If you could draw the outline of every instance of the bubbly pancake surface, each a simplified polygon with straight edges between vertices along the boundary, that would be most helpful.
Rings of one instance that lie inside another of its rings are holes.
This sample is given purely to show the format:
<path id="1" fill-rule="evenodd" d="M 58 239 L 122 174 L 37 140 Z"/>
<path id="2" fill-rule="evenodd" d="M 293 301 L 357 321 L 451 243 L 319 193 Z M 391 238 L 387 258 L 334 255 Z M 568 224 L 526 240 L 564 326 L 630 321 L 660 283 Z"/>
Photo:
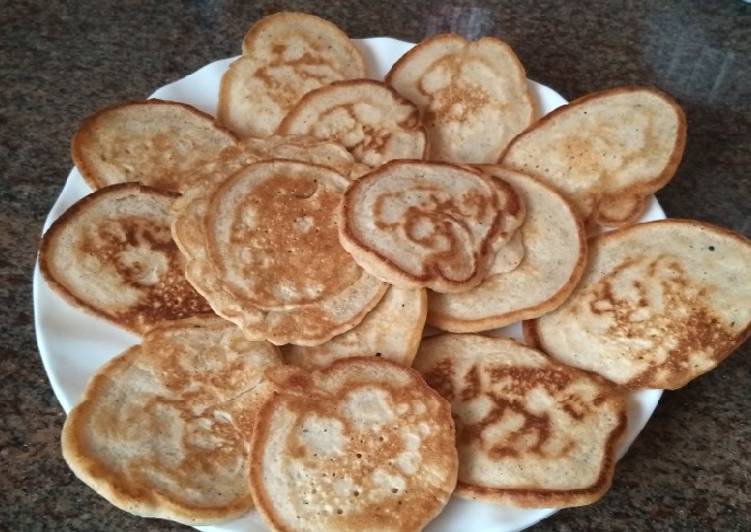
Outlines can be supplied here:
<path id="1" fill-rule="evenodd" d="M 440 292 L 454 292 L 466 290 L 478 284 L 487 274 L 497 250 L 510 239 L 524 218 L 524 206 L 511 187 L 471 169 L 448 164 L 401 160 L 390 162 L 352 183 L 345 194 L 341 209 L 340 240 L 345 248 L 365 270 L 398 287 L 427 287 Z"/>
<path id="2" fill-rule="evenodd" d="M 248 342 L 234 325 L 221 319 L 196 317 L 159 326 L 146 335 L 142 344 L 131 348 L 102 367 L 88 384 L 82 400 L 69 414 L 62 433 L 63 457 L 78 477 L 113 504 L 136 515 L 165 518 L 192 525 L 221 522 L 243 514 L 252 507 L 248 478 L 249 470 L 248 442 L 255 414 L 272 390 L 263 380 L 264 370 L 281 365 L 279 352 L 267 342 Z"/>
<path id="3" fill-rule="evenodd" d="M 73 138 L 71 150 L 74 162 L 88 184 L 95 189 L 114 184 L 128 182 L 137 182 L 165 190 L 182 191 L 187 187 L 180 177 L 196 166 L 214 158 L 224 149 L 235 144 L 236 138 L 232 133 L 217 125 L 212 117 L 188 105 L 181 103 L 153 99 L 145 101 L 121 104 L 103 109 L 84 120 Z"/>
<path id="4" fill-rule="evenodd" d="M 669 220 L 640 224 L 593 238 L 590 242 L 589 263 L 581 282 L 566 303 L 554 311 L 530 323 L 530 338 L 552 357 L 566 364 L 596 372 L 619 384 L 634 388 L 680 388 L 694 378 L 712 369 L 746 339 L 751 331 L 751 242 L 727 230 L 694 221 Z"/>
<path id="5" fill-rule="evenodd" d="M 184 278 L 184 261 L 170 234 L 170 206 L 176 195 L 133 183 L 105 187 L 83 198 L 53 223 L 43 238 L 39 257 L 40 269 L 52 288 L 73 304 L 137 333 L 142 334 L 162 320 L 174 320 L 212 311 L 207 303 Z"/>
<path id="6" fill-rule="evenodd" d="M 587 95 L 548 114 L 513 141 L 500 160 L 503 165 L 534 176 L 551 185 L 572 201 L 581 217 L 595 224 L 614 226 L 634 223 L 643 212 L 647 196 L 663 187 L 674 175 L 683 153 L 686 135 L 686 121 L 682 110 L 672 98 L 654 89 L 638 87 L 621 87 Z"/>
<path id="7" fill-rule="evenodd" d="M 536 179 L 498 166 L 485 166 L 483 171 L 510 184 L 522 199 L 526 207 L 525 221 L 518 232 L 521 249 L 506 253 L 499 251 L 489 274 L 479 285 L 465 292 L 454 294 L 430 293 L 428 322 L 434 327 L 453 332 L 477 332 L 505 326 L 520 320 L 538 317 L 562 304 L 574 289 L 582 275 L 586 264 L 586 236 L 583 225 L 568 202 L 551 188 Z"/>
<path id="8" fill-rule="evenodd" d="M 327 369 L 293 375 L 261 409 L 251 444 L 251 489 L 256 506 L 264 520 L 275 530 L 392 530 L 397 531 L 420 530 L 448 501 L 456 483 L 457 459 L 450 405 L 426 385 L 416 371 L 373 357 L 361 357 L 337 361 Z"/>
<path id="9" fill-rule="evenodd" d="M 450 401 L 457 426 L 457 444 L 460 461 L 457 494 L 463 497 L 486 500 L 522 507 L 562 507 L 588 504 L 600 498 L 610 486 L 616 459 L 616 446 L 626 427 L 626 396 L 617 387 L 597 376 L 552 362 L 541 353 L 506 338 L 492 338 L 479 335 L 446 335 L 424 339 L 414 365 L 429 385 Z"/>
<path id="10" fill-rule="evenodd" d="M 536 116 L 536 105 L 528 87 L 524 69 L 515 54 L 508 45 L 497 39 L 485 37 L 473 42 L 454 34 L 444 34 L 431 37 L 417 45 L 396 62 L 386 77 L 386 82 L 402 95 L 420 107 L 429 142 L 429 159 L 465 163 L 495 163 L 512 138 L 532 124 Z"/>
<path id="11" fill-rule="evenodd" d="M 376 307 L 368 313 L 361 323 L 352 329 L 318 346 L 308 347 L 289 344 L 281 348 L 286 362 L 304 368 L 320 368 L 328 366 L 336 360 L 355 356 L 370 355 L 383 358 L 409 367 L 418 349 L 427 314 L 427 295 L 425 289 L 402 289 L 391 286 Z"/>
<path id="12" fill-rule="evenodd" d="M 263 18 L 251 27 L 243 40 L 243 56 L 233 63 L 223 77 L 219 97 L 219 120 L 238 134 L 265 137 L 273 134 L 286 114 L 304 94 L 335 81 L 366 77 L 365 64 L 361 53 L 341 30 L 330 22 L 308 14 L 282 12 Z"/>
<path id="13" fill-rule="evenodd" d="M 283 134 L 305 134 L 324 140 L 333 140 L 345 146 L 359 162 L 374 168 L 393 159 L 422 159 L 427 149 L 425 130 L 421 125 L 418 108 L 383 83 L 372 80 L 351 80 L 332 83 L 305 95 L 290 112 L 280 125 L 279 132 Z"/>

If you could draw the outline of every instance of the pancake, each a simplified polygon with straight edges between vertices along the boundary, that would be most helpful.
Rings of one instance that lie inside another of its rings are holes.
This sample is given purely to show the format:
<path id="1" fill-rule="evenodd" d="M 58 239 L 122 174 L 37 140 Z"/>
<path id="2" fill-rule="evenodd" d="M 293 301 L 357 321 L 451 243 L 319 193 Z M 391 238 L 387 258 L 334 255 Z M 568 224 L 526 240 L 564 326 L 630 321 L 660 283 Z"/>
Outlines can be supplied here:
<path id="1" fill-rule="evenodd" d="M 352 183 L 345 194 L 340 211 L 339 235 L 342 245 L 366 271 L 387 282 L 402 288 L 426 287 L 438 292 L 454 292 L 465 291 L 480 283 L 488 273 L 496 253 L 513 235 L 524 218 L 524 206 L 512 188 L 501 181 L 492 179 L 478 171 L 449 164 L 402 160 L 388 163 Z"/>
<path id="2" fill-rule="evenodd" d="M 238 134 L 265 137 L 273 134 L 284 117 L 304 94 L 335 81 L 366 77 L 365 62 L 359 50 L 339 28 L 330 22 L 315 16 L 303 13 L 282 12 L 265 17 L 253 25 L 245 36 L 243 43 L 243 55 L 233 63 L 222 78 L 218 106 L 219 120 Z"/>
<path id="3" fill-rule="evenodd" d="M 361 355 L 373 355 L 410 367 L 417 352 L 422 335 L 427 311 L 427 297 L 425 289 L 402 289 L 390 287 L 379 303 L 364 319 L 359 325 L 319 346 L 306 347 L 289 344 L 282 347 L 282 352 L 287 363 L 308 369 L 326 367 L 336 360 Z"/>
<path id="4" fill-rule="evenodd" d="M 241 327 L 248 338 L 255 340 L 266 339 L 276 344 L 318 345 L 356 326 L 384 295 L 386 285 L 364 272 L 342 248 L 338 241 L 335 211 L 348 182 L 343 176 L 325 167 L 289 160 L 270 160 L 249 165 L 225 180 L 211 193 L 203 220 L 203 239 L 194 239 L 202 245 L 188 265 L 186 276 L 217 313 Z"/>
<path id="5" fill-rule="evenodd" d="M 227 130 L 217 125 L 212 117 L 186 104 L 152 99 L 144 101 L 120 104 L 101 110 L 84 120 L 73 138 L 71 150 L 73 161 L 89 186 L 96 189 L 113 184 L 136 181 L 149 186 L 172 191 L 184 191 L 184 184 L 180 177 L 194 167 L 214 158 L 225 148 L 232 146 L 236 141 L 235 136 Z"/>
<path id="6" fill-rule="evenodd" d="M 460 469 L 455 495 L 526 508 L 540 508 L 580 506 L 596 501 L 609 489 L 615 467 L 617 447 L 627 425 L 627 395 L 617 387 L 597 376 L 552 362 L 541 353 L 506 338 L 492 338 L 479 335 L 457 335 L 445 334 L 425 340 L 415 361 L 415 368 L 420 371 L 428 384 L 450 401 L 456 426 Z"/>
<path id="7" fill-rule="evenodd" d="M 501 159 L 502 164 L 540 179 L 560 191 L 575 205 L 580 216 L 591 224 L 618 226 L 636 222 L 644 211 L 647 197 L 663 187 L 674 175 L 683 154 L 686 136 L 686 121 L 683 111 L 671 97 L 652 88 L 636 87 L 621 87 L 587 95 L 557 109 L 544 117 L 513 141 Z"/>
<path id="8" fill-rule="evenodd" d="M 62 454 L 75 475 L 116 507 L 139 516 L 166 518 L 190 525 L 217 523 L 242 515 L 253 506 L 248 481 L 250 463 L 247 442 L 251 436 L 250 421 L 273 389 L 262 380 L 264 370 L 281 364 L 279 352 L 268 343 L 246 341 L 234 324 L 215 318 L 192 318 L 156 327 L 144 337 L 143 344 L 132 347 L 102 367 L 91 379 L 80 402 L 68 415 L 62 433 Z"/>
<path id="9" fill-rule="evenodd" d="M 421 124 L 418 108 L 381 82 L 363 79 L 335 82 L 310 92 L 303 97 L 284 119 L 280 125 L 278 132 L 282 134 L 311 135 L 318 139 L 335 141 L 347 148 L 358 162 L 375 167 L 394 159 L 422 159 L 427 149 L 425 131 Z"/>
<path id="10" fill-rule="evenodd" d="M 529 324 L 526 334 L 552 357 L 565 364 L 596 372 L 619 384 L 632 388 L 680 388 L 696 377 L 714 368 L 751 334 L 751 241 L 727 230 L 696 221 L 670 220 L 635 225 L 591 239 L 589 262 L 581 282 L 563 306 Z"/>
<path id="11" fill-rule="evenodd" d="M 495 38 L 484 37 L 476 41 L 468 41 L 457 34 L 443 34 L 428 38 L 410 50 L 395 63 L 386 77 L 386 83 L 421 109 L 423 122 L 428 134 L 430 160 L 470 163 L 495 163 L 513 138 L 533 123 L 536 117 L 535 99 L 529 89 L 523 66 L 507 44 Z"/>
<path id="12" fill-rule="evenodd" d="M 263 406 L 257 420 L 251 444 L 251 492 L 260 515 L 272 530 L 341 531 L 377 530 L 400 531 L 421 530 L 448 502 L 456 481 L 457 459 L 450 405 L 426 385 L 416 371 L 374 357 L 362 357 L 336 361 L 330 368 L 307 373 L 288 374 L 281 390 Z"/>
<path id="13" fill-rule="evenodd" d="M 496 166 L 485 166 L 483 171 L 510 184 L 526 205 L 525 221 L 518 233 L 522 243 L 522 253 L 498 254 L 490 273 L 478 286 L 459 294 L 430 293 L 428 321 L 434 327 L 453 332 L 478 332 L 508 325 L 517 321 L 539 317 L 561 305 L 569 296 L 583 274 L 586 263 L 586 235 L 582 224 L 567 201 L 551 188 L 531 177 Z M 520 264 L 515 260 L 521 255 Z"/>
<path id="14" fill-rule="evenodd" d="M 40 270 L 51 287 L 71 304 L 141 335 L 161 321 L 178 319 L 212 311 L 209 306 L 184 278 L 184 260 L 170 236 L 170 206 L 176 194 L 132 183 L 107 186 L 81 199 L 52 224 L 42 239 L 39 257 Z"/>

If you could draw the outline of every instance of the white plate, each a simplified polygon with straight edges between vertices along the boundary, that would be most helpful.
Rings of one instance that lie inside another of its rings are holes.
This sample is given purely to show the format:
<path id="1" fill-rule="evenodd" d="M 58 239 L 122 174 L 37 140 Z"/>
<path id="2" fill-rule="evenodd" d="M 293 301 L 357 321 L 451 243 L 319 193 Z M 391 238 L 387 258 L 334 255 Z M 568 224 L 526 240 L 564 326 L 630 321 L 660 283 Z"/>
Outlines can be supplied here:
<path id="1" fill-rule="evenodd" d="M 50 289 L 41 277 L 37 263 L 33 281 L 35 320 L 38 346 L 44 366 L 55 394 L 66 412 L 78 401 L 88 380 L 101 365 L 138 341 L 138 337 L 122 330 L 106 321 L 89 315 L 70 305 Z M 459 532 L 468 531 L 506 532 L 523 529 L 553 514 L 555 509 L 525 510 L 453 498 L 443 512 L 425 529 L 429 531 Z M 185 102 L 213 115 L 216 111 L 220 78 L 234 58 L 212 62 L 188 76 L 158 89 L 151 97 Z M 356 40 L 366 57 L 371 78 L 381 79 L 396 60 L 414 44 L 384 37 Z M 619 458 L 623 455 L 651 416 L 661 395 L 661 390 L 644 390 L 632 394 L 629 407 L 629 420 L 625 439 L 619 451 Z M 75 167 L 68 176 L 66 184 L 45 221 L 44 230 L 72 204 L 91 192 Z M 257 514 L 251 511 L 247 516 L 221 525 L 198 528 L 205 531 L 218 532 L 266 530 Z M 547 113 L 567 102 L 552 89 L 531 81 L 530 85 L 537 97 L 542 111 Z M 664 213 L 653 196 L 642 221 L 666 218 Z M 500 332 L 519 338 L 520 327 L 516 323 Z"/>

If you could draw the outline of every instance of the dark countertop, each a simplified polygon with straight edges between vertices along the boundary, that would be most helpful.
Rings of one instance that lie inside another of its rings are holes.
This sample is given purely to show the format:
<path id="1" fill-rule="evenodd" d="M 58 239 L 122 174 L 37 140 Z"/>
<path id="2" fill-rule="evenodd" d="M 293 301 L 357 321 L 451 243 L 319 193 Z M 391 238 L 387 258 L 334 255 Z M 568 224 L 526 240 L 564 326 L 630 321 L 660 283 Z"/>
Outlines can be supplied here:
<path id="1" fill-rule="evenodd" d="M 0 530 L 177 530 L 185 527 L 162 521 L 137 519 L 111 506 L 72 476 L 61 458 L 58 439 L 64 416 L 44 374 L 35 342 L 30 280 L 41 226 L 70 169 L 69 140 L 82 117 L 107 104 L 145 97 L 154 89 L 211 61 L 239 53 L 241 38 L 252 20 L 281 9 L 307 10 L 331 19 L 354 37 L 387 35 L 415 41 L 430 33 L 453 30 L 472 37 L 488 33 L 511 43 L 532 78 L 552 87 L 570 99 L 598 89 L 625 84 L 653 84 L 673 94 L 687 112 L 689 127 L 686 154 L 674 180 L 658 196 L 669 216 L 698 218 L 751 235 L 751 6 L 739 0 L 708 2 L 531 2 L 416 2 L 374 1 L 288 2 L 172 1 L 110 2 L 6 1 L 0 11 L 0 75 L 3 97 L 0 103 L 0 165 L 3 184 L 0 194 L 0 413 Z M 617 468 L 613 489 L 596 505 L 563 511 L 535 527 L 539 530 L 707 530 L 750 530 L 751 522 L 751 346 L 749 342 L 721 366 L 681 390 L 665 393 L 653 419 Z"/>

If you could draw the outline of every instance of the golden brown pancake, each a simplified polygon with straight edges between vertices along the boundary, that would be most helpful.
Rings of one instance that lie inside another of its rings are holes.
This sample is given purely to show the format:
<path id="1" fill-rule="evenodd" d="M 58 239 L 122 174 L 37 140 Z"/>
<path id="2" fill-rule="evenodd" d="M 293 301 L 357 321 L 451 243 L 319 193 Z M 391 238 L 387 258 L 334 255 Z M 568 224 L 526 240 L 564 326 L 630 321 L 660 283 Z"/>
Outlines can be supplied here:
<path id="1" fill-rule="evenodd" d="M 531 175 L 554 187 L 573 203 L 581 217 L 591 224 L 617 226 L 635 223 L 644 211 L 647 197 L 661 188 L 672 178 L 682 157 L 686 136 L 686 121 L 682 109 L 670 96 L 649 87 L 621 87 L 587 95 L 551 112 L 515 139 L 500 159 L 503 165 Z"/>
<path id="2" fill-rule="evenodd" d="M 99 494 L 119 508 L 139 516 L 165 518 L 192 525 L 217 523 L 242 515 L 253 506 L 248 481 L 250 463 L 247 443 L 252 433 L 252 421 L 261 404 L 273 391 L 263 380 L 263 371 L 281 364 L 278 350 L 266 342 L 250 342 L 229 322 L 213 317 L 187 319 L 158 326 L 145 336 L 142 344 L 132 347 L 102 367 L 90 381 L 81 401 L 68 415 L 62 434 L 63 456 L 75 474 Z"/>
<path id="3" fill-rule="evenodd" d="M 472 169 L 444 163 L 401 160 L 388 163 L 352 183 L 345 193 L 340 212 L 339 234 L 342 245 L 367 272 L 402 289 L 425 287 L 443 293 L 466 291 L 480 283 L 488 273 L 498 249 L 511 239 L 524 217 L 524 204 L 510 186 Z"/>
<path id="4" fill-rule="evenodd" d="M 178 319 L 212 311 L 209 306 L 184 278 L 184 261 L 170 234 L 170 206 L 176 194 L 132 183 L 107 186 L 83 198 L 56 220 L 44 235 L 40 249 L 39 262 L 41 271 L 50 286 L 72 304 L 141 335 L 161 321 Z"/>
<path id="5" fill-rule="evenodd" d="M 186 104 L 155 99 L 119 104 L 100 110 L 83 121 L 73 138 L 71 151 L 74 162 L 89 186 L 96 189 L 109 185 L 126 182 L 137 182 L 169 191 L 183 191 L 186 186 L 181 177 L 196 166 L 214 158 L 224 149 L 235 144 L 236 138 L 231 132 L 217 125 L 212 117 Z"/>
<path id="6" fill-rule="evenodd" d="M 456 494 L 462 497 L 484 500 L 528 508 L 568 507 L 589 504 L 600 498 L 610 487 L 616 459 L 617 446 L 625 430 L 627 421 L 625 392 L 603 379 L 588 373 L 552 362 L 540 352 L 506 338 L 494 338 L 478 335 L 457 335 L 447 334 L 425 339 L 415 360 L 415 368 L 422 373 L 427 383 L 452 403 L 452 410 L 457 428 L 457 444 L 460 463 Z"/>
<path id="7" fill-rule="evenodd" d="M 360 51 L 338 27 L 326 20 L 304 13 L 282 12 L 265 17 L 254 24 L 246 34 L 243 43 L 243 55 L 231 65 L 222 78 L 219 99 L 219 120 L 238 134 L 264 137 L 273 134 L 286 114 L 306 93 L 335 81 L 365 77 L 365 63 Z"/>
<path id="8" fill-rule="evenodd" d="M 424 157 L 427 147 L 425 131 L 421 123 L 417 107 L 380 81 L 362 79 L 335 82 L 310 92 L 304 96 L 287 115 L 277 131 L 282 134 L 311 135 L 318 139 L 335 141 L 347 148 L 358 162 L 375 167 L 394 159 L 420 159 Z"/>
<path id="9" fill-rule="evenodd" d="M 386 531 L 420 531 L 447 503 L 456 483 L 457 461 L 450 405 L 426 385 L 416 371 L 375 357 L 360 357 L 337 361 L 328 368 L 308 373 L 301 371 L 291 374 L 287 371 L 277 394 L 264 405 L 258 416 L 251 444 L 251 490 L 256 507 L 266 523 L 274 530 L 341 531 L 381 530 Z"/>
<path id="10" fill-rule="evenodd" d="M 680 388 L 696 377 L 714 368 L 751 334 L 751 241 L 730 231 L 697 221 L 669 219 L 635 226 L 602 235 L 591 240 L 589 262 L 581 282 L 563 306 L 531 323 L 527 328 L 527 335 L 552 357 L 563 363 L 598 373 L 621 385 L 633 388 Z"/>
<path id="11" fill-rule="evenodd" d="M 430 37 L 411 49 L 395 63 L 386 77 L 386 82 L 400 94 L 416 104 L 422 112 L 422 119 L 428 134 L 430 160 L 469 163 L 495 163 L 512 138 L 532 124 L 536 116 L 536 104 L 528 86 L 523 66 L 507 44 L 495 38 L 484 37 L 476 41 L 468 41 L 457 34 L 443 34 Z"/>

